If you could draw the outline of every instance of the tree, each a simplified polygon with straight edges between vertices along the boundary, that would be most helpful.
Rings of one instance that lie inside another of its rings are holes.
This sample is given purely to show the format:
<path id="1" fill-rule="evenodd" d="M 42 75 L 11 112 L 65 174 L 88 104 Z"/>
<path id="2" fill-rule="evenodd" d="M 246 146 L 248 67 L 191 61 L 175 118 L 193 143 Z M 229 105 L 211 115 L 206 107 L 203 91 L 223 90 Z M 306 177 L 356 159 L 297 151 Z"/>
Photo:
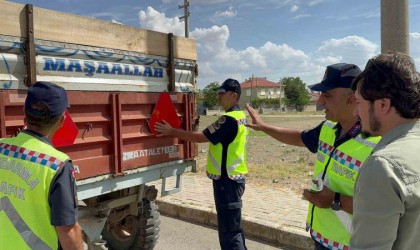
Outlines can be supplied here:
<path id="1" fill-rule="evenodd" d="M 203 105 L 207 108 L 212 109 L 218 102 L 217 93 L 214 89 L 220 86 L 218 82 L 213 82 L 208 85 L 202 90 L 202 93 L 204 97 Z"/>
<path id="2" fill-rule="evenodd" d="M 292 107 L 296 109 L 296 111 L 302 112 L 304 110 L 305 106 L 309 104 L 310 97 L 309 96 L 306 87 L 305 83 L 298 77 L 286 77 L 281 80 L 282 84 L 286 85 L 284 89 L 285 97 L 286 97 L 285 101 L 287 105 Z"/>
<path id="3" fill-rule="evenodd" d="M 197 106 L 198 106 L 202 105 L 203 101 L 204 98 L 202 98 L 203 96 L 203 90 L 199 89 L 198 88 L 196 95 L 195 95 Z"/>

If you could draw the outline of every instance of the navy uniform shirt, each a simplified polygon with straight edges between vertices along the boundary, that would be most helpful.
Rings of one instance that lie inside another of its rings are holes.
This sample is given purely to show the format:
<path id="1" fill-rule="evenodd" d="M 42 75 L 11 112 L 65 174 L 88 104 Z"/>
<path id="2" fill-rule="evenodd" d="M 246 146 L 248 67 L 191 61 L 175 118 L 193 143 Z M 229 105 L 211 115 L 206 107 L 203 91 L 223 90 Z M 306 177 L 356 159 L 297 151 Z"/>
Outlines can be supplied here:
<path id="1" fill-rule="evenodd" d="M 207 138 L 213 145 L 220 143 L 222 144 L 222 166 L 221 164 L 222 169 L 221 178 L 228 178 L 227 173 L 226 166 L 226 162 L 229 144 L 233 142 L 237 134 L 238 130 L 238 124 L 235 118 L 229 116 L 223 115 L 215 122 L 202 131 Z M 239 111 L 242 109 L 237 105 L 232 106 L 227 112 L 235 111 Z M 239 183 L 244 183 L 246 180 L 235 180 Z"/>
<path id="2" fill-rule="evenodd" d="M 320 138 L 321 129 L 325 121 L 324 121 L 314 128 L 303 131 L 302 130 L 301 136 L 302 140 L 305 145 L 312 153 L 316 153 L 318 149 L 319 143 L 319 136 Z M 336 141 L 335 139 L 334 147 L 338 147 L 339 146 L 350 139 L 356 137 L 361 131 L 361 126 L 360 121 L 359 121 L 354 124 L 354 125 L 344 136 L 340 138 L 341 131 L 342 129 L 341 124 L 337 123 L 334 128 L 336 131 Z"/>
<path id="3" fill-rule="evenodd" d="M 76 224 L 78 218 L 77 209 L 78 204 L 77 199 L 76 183 L 73 175 L 74 169 L 72 162 L 69 159 L 64 166 L 59 168 L 56 173 L 50 187 L 49 194 L 49 205 L 51 209 L 51 226 L 65 226 L 72 225 Z M 52 145 L 50 140 L 42 135 L 36 132 L 29 130 L 21 131 L 34 137 L 47 144 Z M 44 153 L 48 154 L 47 152 Z"/>

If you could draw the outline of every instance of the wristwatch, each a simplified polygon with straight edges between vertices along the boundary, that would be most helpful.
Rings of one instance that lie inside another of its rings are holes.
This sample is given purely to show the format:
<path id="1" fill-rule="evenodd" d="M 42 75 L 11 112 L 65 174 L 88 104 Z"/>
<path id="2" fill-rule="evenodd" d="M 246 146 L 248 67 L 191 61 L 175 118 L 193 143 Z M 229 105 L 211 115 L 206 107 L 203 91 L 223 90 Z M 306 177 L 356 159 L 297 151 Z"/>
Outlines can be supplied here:
<path id="1" fill-rule="evenodd" d="M 333 202 L 331 203 L 331 207 L 334 211 L 338 211 L 341 210 L 342 206 L 341 208 L 340 193 L 336 192 L 334 198 Z"/>

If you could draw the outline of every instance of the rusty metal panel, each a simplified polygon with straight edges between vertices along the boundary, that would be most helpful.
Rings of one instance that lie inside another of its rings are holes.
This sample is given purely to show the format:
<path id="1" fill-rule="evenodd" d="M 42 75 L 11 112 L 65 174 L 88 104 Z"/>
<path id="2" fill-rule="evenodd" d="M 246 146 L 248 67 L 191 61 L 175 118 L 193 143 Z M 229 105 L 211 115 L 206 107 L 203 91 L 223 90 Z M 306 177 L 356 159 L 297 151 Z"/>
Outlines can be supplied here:
<path id="1" fill-rule="evenodd" d="M 22 91 L 12 90 L 10 91 L 0 91 L 0 124 L 1 136 L 2 138 L 7 137 L 15 136 L 24 126 L 23 117 L 24 119 L 23 109 L 23 105 L 24 97 L 22 98 L 23 95 L 26 96 L 26 92 L 22 94 Z"/>
<path id="2" fill-rule="evenodd" d="M 73 145 L 58 148 L 69 155 L 79 170 L 75 177 L 79 180 L 106 174 L 123 175 L 126 170 L 179 160 L 193 158 L 196 154 L 189 143 L 178 139 L 166 137 L 157 137 L 149 132 L 148 123 L 155 104 L 160 93 L 119 92 L 68 91 L 70 107 L 69 112 L 78 129 L 78 135 Z M 0 92 L 0 132 L 3 138 L 16 135 L 23 126 L 23 105 L 26 91 L 5 90 Z M 193 114 L 191 103 L 195 98 L 190 98 L 188 93 L 175 93 L 170 95 L 182 123 L 181 128 L 191 130 Z"/>

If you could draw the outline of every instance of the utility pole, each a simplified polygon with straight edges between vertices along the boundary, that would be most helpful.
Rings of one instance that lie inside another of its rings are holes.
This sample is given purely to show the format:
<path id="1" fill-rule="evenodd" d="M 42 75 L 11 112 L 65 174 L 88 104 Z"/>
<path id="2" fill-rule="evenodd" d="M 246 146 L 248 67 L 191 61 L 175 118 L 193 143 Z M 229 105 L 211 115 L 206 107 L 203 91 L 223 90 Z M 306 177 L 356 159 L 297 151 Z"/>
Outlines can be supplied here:
<path id="1" fill-rule="evenodd" d="M 189 2 L 188 0 L 184 0 L 184 5 L 179 5 L 179 9 L 184 8 L 184 16 L 183 16 L 179 18 L 180 20 L 185 19 L 185 37 L 188 38 L 189 36 L 189 18 L 190 14 L 189 9 Z"/>
<path id="2" fill-rule="evenodd" d="M 389 51 L 396 51 L 404 53 L 409 55 L 409 0 L 381 0 L 381 52 L 385 53 Z"/>
<path id="3" fill-rule="evenodd" d="M 280 80 L 279 82 L 279 87 L 280 91 L 279 100 L 279 104 L 280 112 L 282 112 L 282 100 L 281 102 L 282 96 L 282 84 Z"/>
<path id="4" fill-rule="evenodd" d="M 250 104 L 252 107 L 252 96 L 253 92 L 252 94 L 253 90 L 252 92 L 253 79 L 254 75 L 252 74 L 251 82 L 250 87 L 251 85 L 250 98 Z"/>

